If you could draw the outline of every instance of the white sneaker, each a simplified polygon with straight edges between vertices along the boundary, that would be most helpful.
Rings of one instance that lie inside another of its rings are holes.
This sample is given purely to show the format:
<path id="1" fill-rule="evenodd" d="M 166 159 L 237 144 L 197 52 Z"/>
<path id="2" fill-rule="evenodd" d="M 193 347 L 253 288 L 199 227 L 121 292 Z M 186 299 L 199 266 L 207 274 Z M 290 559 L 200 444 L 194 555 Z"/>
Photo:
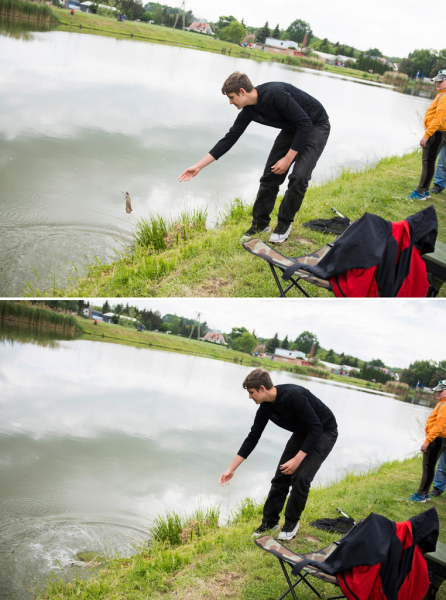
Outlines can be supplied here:
<path id="1" fill-rule="evenodd" d="M 269 239 L 270 243 L 283 243 L 288 237 L 290 233 L 291 229 L 291 224 L 287 226 L 279 223 L 272 234 Z"/>
<path id="2" fill-rule="evenodd" d="M 290 540 L 294 538 L 299 528 L 299 520 L 295 526 L 292 524 L 285 522 L 281 532 L 279 534 L 278 539 L 281 540 Z"/>
<path id="3" fill-rule="evenodd" d="M 246 241 L 250 239 L 255 235 L 256 235 L 260 233 L 266 233 L 271 231 L 271 230 L 270 226 L 266 226 L 265 228 L 260 227 L 255 224 L 253 224 L 247 232 L 242 236 L 241 241 Z"/>

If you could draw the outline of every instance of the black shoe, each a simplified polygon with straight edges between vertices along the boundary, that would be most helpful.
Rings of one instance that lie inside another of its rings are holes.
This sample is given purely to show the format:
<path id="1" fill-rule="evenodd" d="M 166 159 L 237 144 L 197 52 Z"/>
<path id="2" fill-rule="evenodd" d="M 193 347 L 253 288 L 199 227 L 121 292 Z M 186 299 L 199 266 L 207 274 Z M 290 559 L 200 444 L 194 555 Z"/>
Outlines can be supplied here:
<path id="1" fill-rule="evenodd" d="M 250 228 L 244 235 L 241 239 L 242 242 L 248 240 L 252 237 L 260 233 L 266 233 L 271 231 L 271 228 L 268 226 L 265 227 L 256 223 L 253 223 Z"/>
<path id="2" fill-rule="evenodd" d="M 251 536 L 251 538 L 255 538 L 259 537 L 265 533 L 269 531 L 274 531 L 279 529 L 279 525 L 277 523 L 276 525 L 268 523 L 268 522 L 264 520 L 263 519 L 261 524 L 258 528 Z"/>
<path id="3" fill-rule="evenodd" d="M 430 189 L 431 193 L 438 194 L 442 192 L 444 190 L 438 184 L 434 184 L 434 186 Z"/>
<path id="4" fill-rule="evenodd" d="M 430 495 L 433 497 L 437 497 L 440 496 L 443 492 L 437 488 L 435 487 L 434 487 Z"/>
<path id="5" fill-rule="evenodd" d="M 290 540 L 294 538 L 298 530 L 299 526 L 299 521 L 296 522 L 286 521 L 278 537 L 279 540 Z"/>

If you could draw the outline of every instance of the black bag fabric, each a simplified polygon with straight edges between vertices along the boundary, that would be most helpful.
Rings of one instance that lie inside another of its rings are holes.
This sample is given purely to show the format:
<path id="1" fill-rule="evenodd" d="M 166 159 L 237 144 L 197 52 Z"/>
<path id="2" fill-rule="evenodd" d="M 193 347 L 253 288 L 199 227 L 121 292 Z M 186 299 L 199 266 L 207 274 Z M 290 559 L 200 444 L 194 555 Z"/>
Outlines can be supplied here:
<path id="1" fill-rule="evenodd" d="M 319 231 L 323 233 L 330 233 L 338 235 L 342 234 L 350 225 L 350 220 L 345 217 L 334 217 L 330 219 L 318 219 L 312 220 L 303 224 L 303 226 L 315 231 Z"/>
<path id="2" fill-rule="evenodd" d="M 319 529 L 325 530 L 330 532 L 347 533 L 351 530 L 355 523 L 353 519 L 349 517 L 339 517 L 334 519 L 326 518 L 319 519 L 309 523 L 313 526 Z"/>

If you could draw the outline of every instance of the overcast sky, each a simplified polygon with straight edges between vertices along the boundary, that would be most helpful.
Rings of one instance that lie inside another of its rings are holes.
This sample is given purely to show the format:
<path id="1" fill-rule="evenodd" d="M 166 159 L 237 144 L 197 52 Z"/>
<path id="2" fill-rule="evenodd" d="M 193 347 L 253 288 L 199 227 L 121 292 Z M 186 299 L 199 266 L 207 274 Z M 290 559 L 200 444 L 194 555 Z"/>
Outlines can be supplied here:
<path id="1" fill-rule="evenodd" d="M 191 10 L 196 17 L 202 17 L 212 21 L 217 21 L 220 15 L 232 15 L 238 20 L 244 19 L 245 24 L 256 27 L 261 26 L 267 21 L 273 29 L 278 22 L 281 29 L 286 29 L 296 18 L 309 22 L 315 36 L 322 38 L 327 37 L 330 41 L 343 43 L 364 50 L 377 47 L 386 55 L 404 57 L 410 52 L 419 48 L 431 48 L 438 50 L 446 47 L 446 41 L 440 25 L 435 21 L 444 11 L 444 5 L 438 0 L 433 0 L 427 5 L 417 0 L 379 0 L 360 2 L 356 0 L 346 0 L 293 3 L 288 0 L 277 0 L 270 2 L 263 0 L 227 0 L 220 2 L 205 0 L 186 0 L 186 10 Z"/>
<path id="2" fill-rule="evenodd" d="M 187 298 L 175 299 L 164 298 L 151 300 L 127 299 L 116 301 L 109 299 L 111 305 L 121 301 L 140 308 L 159 310 L 162 315 L 169 313 L 188 318 L 195 318 L 198 311 L 202 312 L 201 322 L 206 321 L 210 327 L 229 333 L 233 327 L 242 326 L 262 337 L 273 337 L 276 331 L 282 341 L 287 334 L 291 341 L 306 330 L 316 334 L 322 347 L 355 356 L 365 360 L 380 358 L 389 366 L 406 368 L 415 360 L 446 360 L 446 302 L 441 300 L 372 300 L 344 299 L 340 301 L 332 299 L 201 299 Z M 104 299 L 89 300 L 93 305 L 102 305 Z"/>

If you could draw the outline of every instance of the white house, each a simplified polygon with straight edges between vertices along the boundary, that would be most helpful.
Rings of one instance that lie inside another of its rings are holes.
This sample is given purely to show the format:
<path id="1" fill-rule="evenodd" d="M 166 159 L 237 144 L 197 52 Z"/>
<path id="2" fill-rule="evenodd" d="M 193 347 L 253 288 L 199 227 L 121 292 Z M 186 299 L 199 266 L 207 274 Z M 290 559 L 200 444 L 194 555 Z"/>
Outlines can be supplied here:
<path id="1" fill-rule="evenodd" d="M 264 45 L 269 46 L 280 48 L 289 49 L 290 47 L 297 50 L 298 48 L 298 43 L 294 41 L 290 40 L 280 40 L 275 38 L 267 37 Z"/>
<path id="2" fill-rule="evenodd" d="M 213 32 L 209 24 L 202 22 L 193 22 L 189 27 L 185 28 L 185 29 L 189 31 L 193 31 L 206 34 L 209 35 L 213 35 Z"/>
<path id="3" fill-rule="evenodd" d="M 202 339 L 202 340 L 207 341 L 214 343 L 216 343 L 222 345 L 226 345 L 226 342 L 223 335 L 218 333 L 215 333 L 209 332 L 208 331 Z"/>
<path id="4" fill-rule="evenodd" d="M 304 359 L 306 358 L 305 354 L 299 351 L 293 351 L 285 349 L 277 348 L 276 349 L 274 354 L 277 356 L 285 358 L 298 359 Z"/>
<path id="5" fill-rule="evenodd" d="M 86 7 L 89 9 L 94 2 L 90 1 L 91 0 L 87 0 L 85 1 L 80 3 L 81 5 Z M 107 5 L 99 4 L 96 6 L 101 7 L 115 11 L 117 10 L 116 7 L 114 7 Z"/>

